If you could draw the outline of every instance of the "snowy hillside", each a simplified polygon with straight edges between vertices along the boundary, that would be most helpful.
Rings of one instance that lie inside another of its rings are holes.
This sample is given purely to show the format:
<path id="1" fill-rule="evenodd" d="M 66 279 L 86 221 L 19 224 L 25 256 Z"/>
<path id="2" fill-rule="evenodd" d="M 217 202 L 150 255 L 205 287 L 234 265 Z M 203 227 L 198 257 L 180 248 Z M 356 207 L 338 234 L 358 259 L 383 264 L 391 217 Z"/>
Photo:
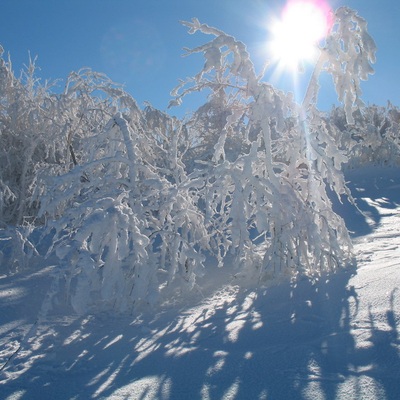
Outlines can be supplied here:
<path id="1" fill-rule="evenodd" d="M 338 207 L 353 235 L 358 264 L 357 270 L 347 270 L 313 281 L 305 279 L 297 283 L 249 289 L 233 277 L 230 284 L 220 285 L 222 270 L 218 269 L 212 282 L 214 286 L 191 294 L 183 303 L 165 304 L 160 309 L 143 311 L 136 315 L 121 317 L 109 314 L 79 317 L 60 308 L 49 307 L 53 266 L 40 267 L 12 276 L 0 275 L 0 397 L 7 400 L 80 399 L 241 399 L 400 399 L 400 260 L 400 177 L 398 169 L 367 168 L 349 173 L 350 187 L 364 216 L 348 204 Z"/>

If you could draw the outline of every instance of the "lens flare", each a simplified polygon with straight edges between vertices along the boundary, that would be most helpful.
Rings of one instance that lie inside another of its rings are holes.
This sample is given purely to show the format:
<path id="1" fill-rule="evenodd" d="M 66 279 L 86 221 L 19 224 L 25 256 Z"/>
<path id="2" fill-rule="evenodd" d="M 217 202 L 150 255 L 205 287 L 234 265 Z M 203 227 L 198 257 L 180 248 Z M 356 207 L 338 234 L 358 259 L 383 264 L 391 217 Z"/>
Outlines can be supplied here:
<path id="1" fill-rule="evenodd" d="M 272 23 L 271 32 L 272 39 L 269 44 L 269 49 L 274 61 L 278 62 L 281 68 L 297 69 L 301 62 L 314 60 L 318 52 L 318 44 L 327 34 L 332 24 L 332 14 L 329 6 L 324 2 L 320 0 L 292 0 L 287 3 L 282 12 L 281 18 Z"/>

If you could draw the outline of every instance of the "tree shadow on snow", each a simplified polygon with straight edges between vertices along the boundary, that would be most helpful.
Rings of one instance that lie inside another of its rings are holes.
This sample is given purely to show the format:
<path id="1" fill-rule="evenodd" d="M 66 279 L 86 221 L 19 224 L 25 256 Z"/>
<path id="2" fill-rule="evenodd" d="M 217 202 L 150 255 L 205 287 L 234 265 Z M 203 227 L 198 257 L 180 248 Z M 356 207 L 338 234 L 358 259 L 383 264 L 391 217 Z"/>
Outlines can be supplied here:
<path id="1" fill-rule="evenodd" d="M 348 284 L 355 271 L 348 270 L 316 281 L 304 280 L 292 285 L 288 283 L 256 291 L 240 289 L 233 285 L 194 305 L 183 307 L 177 314 L 176 309 L 167 309 L 155 316 L 145 315 L 135 318 L 95 317 L 52 319 L 50 315 L 6 372 L 7 381 L 0 388 L 5 397 L 18 394 L 18 399 L 172 399 L 312 399 L 363 398 L 364 383 L 368 382 L 377 392 L 375 398 L 394 400 L 399 398 L 398 382 L 400 377 L 398 316 L 394 306 L 396 291 L 392 292 L 385 315 L 377 315 L 371 310 L 368 320 L 356 328 L 363 330 L 366 345 L 357 345 L 354 323 L 358 313 L 359 300 L 356 289 Z"/>
<path id="2" fill-rule="evenodd" d="M 333 203 L 334 210 L 345 219 L 346 225 L 353 237 L 363 236 L 372 233 L 376 227 L 380 224 L 382 217 L 382 211 L 379 209 L 386 209 L 388 213 L 400 205 L 400 169 L 388 167 L 367 167 L 358 169 L 346 171 L 345 176 L 352 195 L 356 201 L 357 208 L 353 205 L 344 197 L 341 204 L 335 196 L 330 196 Z"/>

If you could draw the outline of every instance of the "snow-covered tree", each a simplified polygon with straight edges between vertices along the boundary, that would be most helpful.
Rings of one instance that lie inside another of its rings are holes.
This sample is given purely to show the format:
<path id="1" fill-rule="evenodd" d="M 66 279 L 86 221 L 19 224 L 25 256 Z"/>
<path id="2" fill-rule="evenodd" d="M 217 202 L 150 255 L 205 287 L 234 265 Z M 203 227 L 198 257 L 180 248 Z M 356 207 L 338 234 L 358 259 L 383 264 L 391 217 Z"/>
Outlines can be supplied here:
<path id="1" fill-rule="evenodd" d="M 209 92 L 208 100 L 191 116 L 181 121 L 148 105 L 142 111 L 132 97 L 102 74 L 86 69 L 70 74 L 62 94 L 52 94 L 48 85 L 41 86 L 35 78 L 33 63 L 22 79 L 15 78 L 10 63 L 0 59 L 1 110 L 0 121 L 2 152 L 0 178 L 0 210 L 3 224 L 23 222 L 30 215 L 38 225 L 45 224 L 45 234 L 54 239 L 47 253 L 60 261 L 57 297 L 65 298 L 78 312 L 112 309 L 125 312 L 144 304 L 151 304 L 194 288 L 200 276 L 207 276 L 208 268 L 225 267 L 233 277 L 241 276 L 254 283 L 316 275 L 334 271 L 353 262 L 352 245 L 343 220 L 333 211 L 330 196 L 349 195 L 341 169 L 357 147 L 352 135 L 360 117 L 360 79 L 367 79 L 376 47 L 366 30 L 366 22 L 350 9 L 340 8 L 317 64 L 303 103 L 298 105 L 291 94 L 278 90 L 257 75 L 245 45 L 231 36 L 194 19 L 184 24 L 192 35 L 197 32 L 212 36 L 210 41 L 186 52 L 204 54 L 205 64 L 196 76 L 183 81 L 173 92 L 172 105 L 179 105 L 189 93 L 205 90 Z M 343 116 L 335 113 L 333 122 L 317 110 L 318 77 L 323 69 L 331 73 L 340 99 L 344 102 Z M 386 137 L 397 136 L 392 142 L 398 143 L 398 115 L 390 110 L 391 125 L 382 121 Z M 374 113 L 374 127 L 381 117 Z"/>
<path id="2" fill-rule="evenodd" d="M 49 91 L 50 84 L 41 85 L 35 76 L 35 63 L 33 59 L 18 79 L 13 72 L 11 62 L 7 62 L 2 58 L 3 50 L 0 46 L 0 203 L 0 225 L 27 223 L 26 218 L 33 217 L 37 210 L 36 206 L 30 202 L 32 192 L 36 183 L 36 175 L 39 167 L 45 163 L 58 163 L 63 155 L 62 143 L 58 144 L 53 135 L 54 129 L 54 123 L 57 118 L 54 108 L 54 101 Z"/>
<path id="3" fill-rule="evenodd" d="M 342 91 L 354 99 L 358 97 L 357 80 L 361 71 L 352 64 L 339 72 L 331 65 L 352 57 L 353 31 L 359 33 L 359 26 L 344 26 L 344 14 L 358 22 L 362 29 L 361 34 L 366 38 L 365 29 L 357 15 L 344 8 L 337 11 L 336 27 L 322 53 L 303 105 L 295 104 L 290 94 L 282 93 L 263 81 L 255 72 L 244 44 L 219 30 L 200 23 L 197 19 L 184 23 L 192 34 L 198 32 L 214 36 L 213 40 L 192 50 L 188 50 L 187 54 L 204 53 L 205 65 L 195 77 L 182 82 L 173 93 L 175 97 L 173 105 L 179 104 L 185 96 L 193 92 L 206 89 L 210 91 L 209 102 L 195 113 L 192 126 L 203 125 L 198 134 L 206 133 L 206 137 L 199 137 L 199 143 L 209 143 L 208 150 L 201 153 L 207 158 L 198 160 L 199 172 L 207 165 L 204 181 L 205 212 L 220 265 L 228 252 L 233 252 L 239 261 L 237 265 L 247 273 L 255 266 L 261 279 L 334 270 L 351 262 L 351 243 L 342 219 L 334 213 L 326 188 L 327 184 L 338 197 L 347 192 L 341 169 L 347 158 L 337 147 L 326 122 L 315 108 L 318 74 L 326 67 L 333 75 Z M 339 42 L 343 53 L 334 53 L 332 43 Z M 349 77 L 355 80 L 353 86 L 346 83 Z M 211 132 L 215 134 L 213 141 L 209 137 L 211 120 Z M 365 59 L 361 56 L 357 56 L 359 63 Z"/>
<path id="4" fill-rule="evenodd" d="M 129 115 L 116 113 L 98 134 L 85 139 L 85 154 L 81 154 L 80 164 L 63 175 L 44 177 L 41 193 L 41 216 L 48 218 L 48 230 L 55 232 L 54 243 L 49 253 L 55 252 L 64 266 L 65 284 L 64 288 L 77 312 L 98 307 L 127 311 L 137 304 L 157 301 L 161 286 L 165 287 L 165 292 L 178 279 L 180 287 L 193 287 L 196 275 L 203 267 L 203 257 L 200 250 L 201 244 L 207 247 L 207 236 L 201 214 L 197 213 L 197 198 L 192 187 L 188 186 L 178 147 L 178 140 L 182 127 L 177 121 L 148 107 L 144 113 L 136 107 L 129 109 Z"/>

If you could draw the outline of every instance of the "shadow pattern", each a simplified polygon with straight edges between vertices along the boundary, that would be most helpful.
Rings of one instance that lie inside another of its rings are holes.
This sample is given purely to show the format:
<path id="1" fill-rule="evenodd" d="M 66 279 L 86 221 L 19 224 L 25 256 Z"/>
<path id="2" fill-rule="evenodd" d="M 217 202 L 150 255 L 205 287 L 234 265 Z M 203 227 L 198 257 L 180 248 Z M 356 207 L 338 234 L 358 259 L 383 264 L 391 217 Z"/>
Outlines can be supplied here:
<path id="1" fill-rule="evenodd" d="M 391 292 L 385 313 L 376 313 L 370 308 L 368 320 L 357 321 L 360 302 L 356 289 L 348 284 L 355 271 L 349 270 L 313 281 L 305 280 L 292 284 L 288 283 L 258 291 L 242 290 L 232 285 L 196 305 L 183 307 L 178 315 L 172 310 L 166 310 L 152 317 L 148 313 L 136 318 L 115 318 L 96 316 L 60 318 L 49 316 L 3 374 L 7 384 L 0 385 L 3 398 L 34 399 L 301 399 L 353 399 L 370 398 L 394 400 L 400 398 L 399 316 L 396 312 L 397 288 Z"/>

